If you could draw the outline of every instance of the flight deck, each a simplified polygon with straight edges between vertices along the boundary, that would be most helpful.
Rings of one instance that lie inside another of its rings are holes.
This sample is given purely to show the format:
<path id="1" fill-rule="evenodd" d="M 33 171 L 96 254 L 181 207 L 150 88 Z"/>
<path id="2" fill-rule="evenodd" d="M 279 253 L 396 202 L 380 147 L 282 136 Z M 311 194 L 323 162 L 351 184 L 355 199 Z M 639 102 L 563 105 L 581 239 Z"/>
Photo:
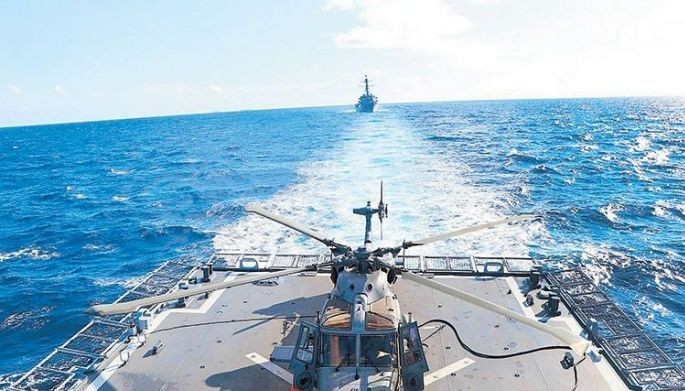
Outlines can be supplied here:
<path id="1" fill-rule="evenodd" d="M 257 282 L 186 299 L 153 307 L 144 333 L 136 334 L 129 315 L 96 317 L 83 329 L 15 383 L 11 389 L 24 390 L 290 390 L 292 375 L 288 369 L 301 321 L 315 321 L 332 287 L 329 272 L 324 269 Z M 401 259 L 406 269 L 421 272 L 429 278 L 466 291 L 537 320 L 592 338 L 596 344 L 575 369 L 564 364 L 564 350 L 547 350 L 504 359 L 481 358 L 462 348 L 451 329 L 440 323 L 427 323 L 419 328 L 429 369 L 424 378 L 426 390 L 474 390 L 497 389 L 522 390 L 617 390 L 641 387 L 646 390 L 668 390 L 685 389 L 685 374 L 579 269 L 540 273 L 532 258 L 408 256 Z M 464 343 L 475 352 L 496 356 L 560 343 L 554 337 L 514 321 L 400 277 L 395 289 L 403 315 L 408 313 L 420 324 L 437 319 L 452 323 Z M 216 253 L 206 264 L 192 258 L 169 261 L 151 272 L 143 282 L 122 296 L 119 301 L 127 301 L 201 284 L 207 277 L 213 282 L 240 278 L 244 275 L 316 264 L 323 260 L 321 255 Z M 531 289 L 531 281 L 538 275 L 547 290 Z M 348 390 L 357 390 L 364 381 L 351 379 Z M 549 294 L 560 299 L 550 307 Z"/>

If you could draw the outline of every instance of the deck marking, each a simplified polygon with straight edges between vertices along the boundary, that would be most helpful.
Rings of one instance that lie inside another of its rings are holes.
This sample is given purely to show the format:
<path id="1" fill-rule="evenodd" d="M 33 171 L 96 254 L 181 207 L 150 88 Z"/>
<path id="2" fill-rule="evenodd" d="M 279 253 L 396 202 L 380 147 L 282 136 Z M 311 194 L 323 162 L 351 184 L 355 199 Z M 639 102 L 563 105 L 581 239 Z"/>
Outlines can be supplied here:
<path id="1" fill-rule="evenodd" d="M 195 309 L 179 308 L 166 310 L 154 317 L 151 325 L 145 334 L 144 338 L 147 338 L 147 334 L 154 331 L 160 325 L 165 321 L 169 314 L 174 313 L 190 313 L 203 314 L 207 312 L 223 294 L 226 289 L 221 289 L 210 293 L 209 297 L 199 308 Z M 95 391 L 105 384 L 110 377 L 124 364 L 120 354 L 116 355 L 101 372 L 97 378 L 86 388 L 86 391 Z M 142 346 L 137 337 L 135 342 L 129 343 L 122 351 L 129 355 L 133 353 L 138 347 Z M 223 281 L 229 281 L 234 279 L 238 276 L 231 272 Z"/>
<path id="2" fill-rule="evenodd" d="M 440 369 L 430 374 L 424 375 L 424 385 L 427 386 L 431 384 L 436 381 L 441 379 L 476 362 L 468 358 L 464 358 Z"/>
<path id="3" fill-rule="evenodd" d="M 289 372 L 281 367 L 277 365 L 255 352 L 246 355 L 244 356 L 262 367 L 290 384 L 294 383 L 293 382 L 293 375 Z"/>
<path id="4" fill-rule="evenodd" d="M 138 338 L 134 338 L 135 341 L 130 342 L 119 354 L 117 354 L 111 362 L 107 364 L 107 366 L 101 370 L 99 376 L 92 382 L 88 386 L 84 391 L 94 391 L 98 390 L 101 386 L 105 384 L 107 381 L 125 362 L 122 358 L 122 353 L 125 353 L 126 356 L 130 356 L 130 354 L 143 344 L 136 339 Z"/>
<path id="5" fill-rule="evenodd" d="M 199 308 L 192 309 L 190 308 L 178 308 L 166 309 L 156 316 L 154 317 L 151 325 L 146 333 L 150 333 L 156 330 L 158 326 L 162 324 L 170 314 L 174 313 L 197 314 L 205 314 L 216 302 L 223 294 L 226 289 L 220 289 L 210 293 L 208 297 Z M 235 279 L 237 275 L 231 272 L 223 281 L 230 281 Z"/>

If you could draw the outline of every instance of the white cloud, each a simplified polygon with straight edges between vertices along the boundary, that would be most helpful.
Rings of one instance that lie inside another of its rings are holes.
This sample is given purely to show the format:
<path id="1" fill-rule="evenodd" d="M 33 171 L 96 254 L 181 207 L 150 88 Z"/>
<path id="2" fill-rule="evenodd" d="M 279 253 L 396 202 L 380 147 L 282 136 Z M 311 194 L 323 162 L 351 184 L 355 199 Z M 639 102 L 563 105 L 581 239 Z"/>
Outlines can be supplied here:
<path id="1" fill-rule="evenodd" d="M 353 10 L 356 6 L 355 0 L 330 0 L 321 8 L 325 11 L 332 10 Z"/>
<path id="2" fill-rule="evenodd" d="M 10 84 L 6 86 L 8 91 L 11 95 L 19 95 L 23 92 L 22 91 L 19 87 L 15 85 Z"/>
<path id="3" fill-rule="evenodd" d="M 413 1 L 409 0 L 384 0 L 356 1 L 352 8 L 344 8 L 337 4 L 337 0 L 326 5 L 330 9 L 352 10 L 357 13 L 358 24 L 348 30 L 334 35 L 333 40 L 337 47 L 347 49 L 378 49 L 396 51 L 412 54 L 422 62 L 433 62 L 437 65 L 443 64 L 454 70 L 477 70 L 482 71 L 500 67 L 501 50 L 494 45 L 465 35 L 474 27 L 472 21 L 457 11 L 452 4 L 444 0 Z"/>
<path id="4" fill-rule="evenodd" d="M 334 35 L 335 44 L 339 47 L 350 48 L 396 49 L 419 50 L 449 49 L 449 46 L 457 44 L 459 35 L 470 28 L 472 24 L 468 18 L 458 13 L 450 4 L 442 0 L 427 0 L 422 2 L 407 0 L 377 0 L 352 2 L 335 0 L 327 4 L 325 9 L 357 10 L 358 14 L 359 24 L 348 31 Z"/>
<path id="5" fill-rule="evenodd" d="M 210 91 L 217 94 L 223 94 L 224 90 L 222 87 L 215 85 L 211 85 L 208 87 L 209 91 Z"/>
<path id="6" fill-rule="evenodd" d="M 658 7 L 642 2 L 631 2 L 624 7 L 617 7 L 610 3 L 586 1 L 566 3 L 562 5 L 532 1 L 511 2 L 496 0 L 474 0 L 457 2 L 449 0 L 410 1 L 406 0 L 331 0 L 324 6 L 325 10 L 350 13 L 357 18 L 355 24 L 334 34 L 332 41 L 337 48 L 363 50 L 366 61 L 388 75 L 387 91 L 378 91 L 386 100 L 397 101 L 537 97 L 610 96 L 637 95 L 680 95 L 685 93 L 685 81 L 681 70 L 685 61 L 685 55 L 680 48 L 685 26 L 682 22 L 685 2 L 673 0 L 660 2 Z"/>
<path id="7" fill-rule="evenodd" d="M 55 85 L 52 90 L 55 94 L 61 95 L 65 95 L 66 93 L 66 91 L 64 87 L 60 85 Z"/>

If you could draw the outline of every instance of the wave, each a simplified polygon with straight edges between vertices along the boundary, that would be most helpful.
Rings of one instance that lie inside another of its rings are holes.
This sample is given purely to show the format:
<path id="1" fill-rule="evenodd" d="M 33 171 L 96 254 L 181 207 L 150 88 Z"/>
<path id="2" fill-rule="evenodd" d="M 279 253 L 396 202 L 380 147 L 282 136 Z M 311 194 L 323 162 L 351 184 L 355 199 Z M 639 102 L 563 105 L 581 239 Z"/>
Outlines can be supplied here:
<path id="1" fill-rule="evenodd" d="M 617 223 L 619 219 L 618 212 L 624 211 L 625 206 L 619 203 L 611 203 L 603 207 L 599 208 L 600 213 L 609 221 L 612 223 Z"/>
<path id="2" fill-rule="evenodd" d="M 169 226 L 153 227 L 142 227 L 140 230 L 140 237 L 147 240 L 153 240 L 166 237 L 183 237 L 183 241 L 192 241 L 210 237 L 213 233 L 190 226 L 182 225 L 167 225 Z"/>
<path id="3" fill-rule="evenodd" d="M 82 247 L 82 248 L 90 252 L 97 253 L 110 253 L 114 251 L 115 250 L 114 245 L 110 244 L 99 245 L 95 244 L 87 244 Z"/>
<path id="4" fill-rule="evenodd" d="M 668 164 L 671 151 L 667 148 L 664 148 L 657 151 L 652 151 L 647 153 L 641 161 L 654 165 L 659 166 L 664 166 Z"/>
<path id="5" fill-rule="evenodd" d="M 47 323 L 47 318 L 50 312 L 54 307 L 47 306 L 41 308 L 18 312 L 8 315 L 0 324 L 0 331 L 15 329 L 28 329 L 28 330 L 40 328 Z"/>
<path id="6" fill-rule="evenodd" d="M 206 217 L 221 218 L 234 218 L 240 216 L 244 211 L 244 206 L 239 202 L 220 202 L 212 205 L 205 213 Z M 264 190 L 265 188 L 259 189 Z"/>
<path id="7" fill-rule="evenodd" d="M 552 174 L 558 174 L 560 173 L 556 168 L 549 166 L 545 164 L 541 164 L 536 166 L 531 170 L 534 173 L 543 174 L 541 173 Z"/>
<path id="8" fill-rule="evenodd" d="M 648 150 L 651 144 L 649 139 L 643 136 L 638 136 L 635 140 L 634 144 L 632 145 L 630 149 L 631 151 L 640 152 Z"/>
<path id="9" fill-rule="evenodd" d="M 657 217 L 665 217 L 668 213 L 669 204 L 664 201 L 657 201 L 657 202 L 652 208 L 652 214 Z"/>
<path id="10" fill-rule="evenodd" d="M 72 194 L 67 197 L 78 200 L 83 200 L 88 198 L 85 194 L 81 193 L 72 193 L 75 191 L 75 187 L 70 185 L 67 185 L 65 189 L 67 193 L 71 193 Z"/>
<path id="11" fill-rule="evenodd" d="M 448 142 L 457 141 L 463 140 L 463 137 L 455 136 L 444 136 L 435 135 L 427 137 L 427 140 L 432 141 L 444 141 Z"/>
<path id="12" fill-rule="evenodd" d="M 125 170 L 113 169 L 113 168 L 109 170 L 109 174 L 119 176 L 127 175 L 131 173 L 131 171 L 129 170 Z"/>
<path id="13" fill-rule="evenodd" d="M 589 276 L 593 279 L 595 284 L 602 284 L 611 285 L 611 279 L 614 269 L 619 268 L 625 268 L 631 265 L 631 258 L 627 255 L 619 251 L 610 248 L 605 245 L 587 244 L 583 244 L 580 257 L 584 269 Z"/>
<path id="14" fill-rule="evenodd" d="M 184 159 L 186 160 L 174 161 L 170 162 L 169 164 L 174 166 L 183 165 L 194 165 L 202 163 L 202 160 L 196 159 Z"/>
<path id="15" fill-rule="evenodd" d="M 654 258 L 641 257 L 630 255 L 626 249 L 612 248 L 605 244 L 593 244 L 589 243 L 583 245 L 580 257 L 584 269 L 593 279 L 596 284 L 602 283 L 611 286 L 611 280 L 616 269 L 625 272 L 629 269 L 633 269 L 632 273 L 639 274 L 641 282 L 645 280 L 647 276 L 651 277 L 659 291 L 678 292 L 680 286 L 685 283 L 685 271 L 680 264 L 679 255 L 675 253 L 669 253 L 658 255 Z"/>
<path id="16" fill-rule="evenodd" d="M 580 147 L 581 152 L 588 153 L 599 149 L 599 145 L 595 144 L 582 144 Z"/>
<path id="17" fill-rule="evenodd" d="M 0 262 L 5 261 L 17 259 L 49 260 L 55 258 L 62 256 L 59 252 L 42 249 L 38 247 L 27 247 L 12 252 L 8 252 L 4 253 L 0 252 Z"/>
<path id="18" fill-rule="evenodd" d="M 679 213 L 681 217 L 685 219 L 685 203 L 681 203 L 683 204 L 675 205 L 674 204 L 674 209 Z"/>
<path id="19" fill-rule="evenodd" d="M 533 164 L 539 164 L 543 161 L 535 157 L 519 152 L 519 149 L 513 148 L 507 153 L 507 157 L 522 163 Z"/>
<path id="20" fill-rule="evenodd" d="M 113 195 L 111 199 L 114 201 L 122 203 L 127 202 L 129 199 L 129 197 L 122 196 L 118 195 Z"/>
<path id="21" fill-rule="evenodd" d="M 123 279 L 119 278 L 97 278 L 93 280 L 93 284 L 100 287 L 104 287 L 119 286 L 125 289 L 130 289 L 138 285 L 144 280 L 146 276 L 137 276 L 135 277 L 127 278 Z"/>

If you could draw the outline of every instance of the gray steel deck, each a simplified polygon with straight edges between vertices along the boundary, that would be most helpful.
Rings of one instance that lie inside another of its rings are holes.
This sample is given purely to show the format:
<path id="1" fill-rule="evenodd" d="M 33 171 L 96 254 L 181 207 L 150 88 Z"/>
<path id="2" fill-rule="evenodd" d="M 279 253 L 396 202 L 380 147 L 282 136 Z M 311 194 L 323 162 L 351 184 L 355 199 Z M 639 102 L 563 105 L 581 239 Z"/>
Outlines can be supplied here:
<path id="1" fill-rule="evenodd" d="M 298 319 L 316 316 L 332 286 L 327 273 L 280 278 L 277 285 L 252 284 L 214 293 L 209 298 L 191 297 L 185 309 L 165 309 L 156 315 L 152 330 L 141 347 L 137 341 L 127 345 L 123 340 L 130 316 L 96 318 L 15 383 L 11 389 L 34 390 L 220 390 L 289 389 L 290 374 L 285 370 L 287 362 L 277 360 L 289 357 Z M 685 376 L 682 369 L 669 363 L 656 367 L 648 359 L 643 366 L 625 366 L 621 360 L 628 356 L 639 359 L 638 349 L 615 351 L 607 344 L 624 335 L 617 330 L 616 316 L 603 321 L 593 308 L 614 305 L 593 285 L 584 280 L 581 272 L 565 271 L 544 276 L 561 290 L 561 316 L 547 319 L 540 299 L 531 307 L 522 306 L 533 260 L 529 258 L 434 256 L 409 256 L 403 261 L 406 268 L 431 274 L 445 282 L 525 314 L 582 333 L 581 322 L 588 331 L 594 322 L 615 331 L 607 336 L 605 327 L 596 328 L 593 339 L 602 345 L 608 357 L 600 355 L 596 348 L 578 368 L 578 390 L 625 389 L 623 380 L 648 390 L 668 390 L 685 389 Z M 474 357 L 461 348 L 450 330 L 433 324 L 421 330 L 430 367 L 426 380 L 427 390 L 474 390 L 504 388 L 511 390 L 571 390 L 574 382 L 573 371 L 561 369 L 562 350 L 546 351 L 509 359 L 490 360 Z M 474 349 L 483 353 L 502 354 L 559 343 L 551 337 L 499 316 L 458 301 L 445 295 L 400 279 L 395 286 L 403 314 L 410 312 L 419 323 L 436 318 L 448 320 L 456 326 L 463 340 Z M 218 253 L 210 260 L 218 271 L 212 279 L 234 278 L 246 270 L 269 270 L 304 266 L 323 261 L 322 255 Z M 143 282 L 116 301 L 130 300 L 173 290 L 181 278 L 192 279 L 200 274 L 197 259 L 186 258 L 165 263 L 150 273 Z M 644 342 L 639 348 L 656 346 L 643 334 L 631 333 L 628 337 Z M 163 347 L 157 355 L 152 354 L 152 347 L 161 342 Z M 573 317 L 564 303 L 571 306 Z"/>
<path id="2" fill-rule="evenodd" d="M 174 310 L 148 337 L 146 344 L 131 354 L 128 363 L 115 371 L 99 389 L 108 390 L 289 390 L 290 384 L 251 359 L 253 352 L 267 359 L 277 345 L 293 345 L 295 320 L 316 315 L 332 285 L 326 274 L 284 277 L 277 286 L 250 285 L 233 288 L 217 294 L 216 302 L 205 305 L 206 312 L 198 311 L 206 299 L 197 299 L 185 309 Z M 474 357 L 461 348 L 450 331 L 432 325 L 421 330 L 423 338 L 437 332 L 426 340 L 426 353 L 430 367 L 427 390 L 478 390 L 499 388 L 513 390 L 571 390 L 574 383 L 573 371 L 562 369 L 560 362 L 564 351 L 551 351 L 502 360 L 490 360 Z M 454 322 L 466 343 L 476 350 L 494 354 L 499 354 L 559 343 L 552 338 L 508 320 L 410 282 L 400 280 L 395 286 L 404 312 L 412 312 L 412 316 L 419 321 L 439 318 Z M 516 310 L 523 311 L 514 293 L 509 294 L 514 277 L 461 277 L 443 276 L 435 278 Z M 597 364 L 588 360 L 578 367 L 579 390 L 611 389 L 612 377 L 607 381 L 602 375 Z M 432 377 L 435 372 L 454 363 L 468 364 L 460 369 L 449 370 L 444 376 Z M 162 341 L 163 347 L 157 355 L 152 355 L 152 346 Z M 89 378 L 93 380 L 101 374 L 95 371 Z M 563 319 L 570 319 L 566 312 Z"/>

